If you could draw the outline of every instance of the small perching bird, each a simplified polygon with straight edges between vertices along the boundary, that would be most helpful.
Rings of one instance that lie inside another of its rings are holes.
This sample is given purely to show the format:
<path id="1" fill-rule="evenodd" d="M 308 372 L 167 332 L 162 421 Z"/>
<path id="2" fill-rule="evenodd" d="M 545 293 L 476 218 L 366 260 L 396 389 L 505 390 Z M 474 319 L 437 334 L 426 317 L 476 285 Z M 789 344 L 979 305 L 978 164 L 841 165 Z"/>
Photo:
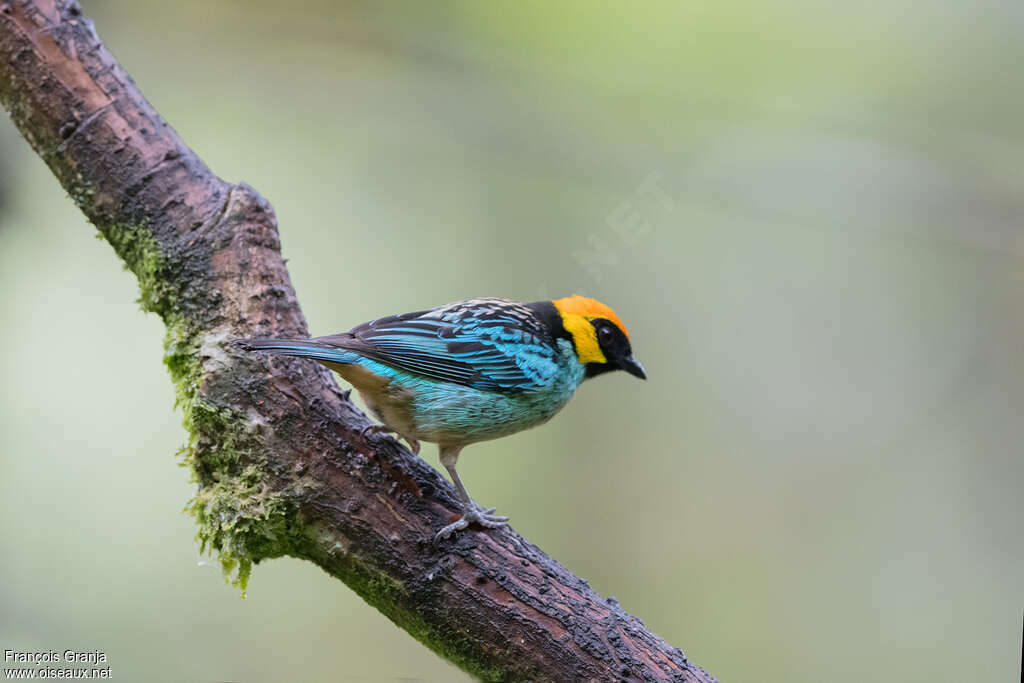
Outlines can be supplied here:
<path id="1" fill-rule="evenodd" d="M 575 295 L 557 300 L 521 303 L 495 298 L 468 299 L 428 310 L 386 317 L 357 326 L 348 332 L 312 339 L 256 339 L 234 340 L 241 348 L 314 359 L 338 373 L 359 392 L 369 409 L 384 424 L 371 427 L 366 431 L 391 431 L 404 438 L 418 455 L 420 440 L 438 444 L 440 460 L 450 474 L 462 504 L 463 517 L 439 530 L 435 539 L 443 539 L 475 522 L 490 529 L 506 525 L 509 518 L 494 514 L 495 508 L 485 508 L 472 500 L 455 469 L 461 449 L 469 444 L 505 436 L 546 422 L 566 404 L 583 380 L 617 369 L 646 380 L 644 367 L 633 357 L 627 329 L 611 308 L 593 299 Z"/>

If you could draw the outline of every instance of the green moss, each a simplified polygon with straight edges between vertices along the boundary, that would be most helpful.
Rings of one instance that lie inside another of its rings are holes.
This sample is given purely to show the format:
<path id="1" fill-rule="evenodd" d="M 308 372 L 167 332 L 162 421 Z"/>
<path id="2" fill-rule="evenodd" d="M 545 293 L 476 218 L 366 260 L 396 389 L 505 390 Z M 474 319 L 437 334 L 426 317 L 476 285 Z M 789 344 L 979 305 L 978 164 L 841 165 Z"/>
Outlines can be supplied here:
<path id="1" fill-rule="evenodd" d="M 182 326 L 168 327 L 164 341 L 164 363 L 168 369 L 176 389 L 175 403 L 176 407 L 187 408 L 195 398 L 201 378 L 202 367 L 199 359 L 198 348 L 191 336 L 183 334 Z M 185 427 L 191 429 L 191 423 L 187 423 Z"/>
<path id="2" fill-rule="evenodd" d="M 177 377 L 178 401 L 184 412 L 183 421 L 189 433 L 189 441 L 181 450 L 184 464 L 190 468 L 200 488 L 185 509 L 197 520 L 197 536 L 202 552 L 217 550 L 226 580 L 239 587 L 244 597 L 253 564 L 263 559 L 284 555 L 296 546 L 294 537 L 300 532 L 294 527 L 293 514 L 285 495 L 271 491 L 262 464 L 254 461 L 252 451 L 246 444 L 254 437 L 244 416 L 226 408 L 215 406 L 201 399 L 192 389 L 196 384 L 189 375 Z"/>
<path id="3" fill-rule="evenodd" d="M 146 226 L 116 225 L 104 230 L 102 234 L 138 279 L 140 290 L 139 303 L 144 310 L 159 314 L 165 322 L 164 361 L 175 387 L 175 405 L 183 411 L 183 425 L 188 433 L 188 441 L 179 451 L 183 465 L 189 468 L 198 487 L 197 493 L 185 508 L 199 524 L 196 537 L 203 551 L 217 551 L 226 579 L 241 588 L 244 595 L 253 564 L 262 559 L 284 555 L 293 545 L 292 515 L 283 494 L 270 492 L 263 467 L 255 458 L 251 443 L 255 436 L 245 415 L 214 403 L 201 391 L 205 374 L 200 352 L 205 331 L 198 328 L 196 317 L 184 314 L 188 307 L 184 293 L 175 283 L 182 280 L 182 265 L 166 254 Z"/>
<path id="4" fill-rule="evenodd" d="M 199 526 L 197 537 L 201 545 L 201 552 L 211 549 L 218 551 L 225 578 L 241 588 L 244 595 L 254 561 L 283 554 L 295 532 L 291 522 L 292 517 L 282 494 L 269 492 L 260 465 L 249 465 L 238 475 L 226 477 L 202 487 L 186 508 L 195 518 Z"/>
<path id="5" fill-rule="evenodd" d="M 203 370 L 199 358 L 198 345 L 188 340 L 176 339 L 169 330 L 166 345 L 165 361 L 176 387 L 176 404 L 182 408 L 184 425 L 189 434 L 188 442 L 180 451 L 185 466 L 189 467 L 199 489 L 186 508 L 194 517 L 198 525 L 197 536 L 202 552 L 217 550 L 226 580 L 239 587 L 244 597 L 253 564 L 263 559 L 285 555 L 293 545 L 292 512 L 283 493 L 271 493 L 262 464 L 254 460 L 253 449 L 249 446 L 254 434 L 245 416 L 228 408 L 214 405 L 203 398 L 199 391 Z"/>
<path id="6" fill-rule="evenodd" d="M 139 303 L 144 310 L 160 314 L 171 328 L 172 323 L 180 323 L 181 319 L 173 320 L 175 311 L 173 304 L 175 299 L 173 287 L 169 284 L 172 280 L 165 271 L 167 260 L 163 254 L 159 243 L 148 228 L 140 225 L 114 225 L 105 229 L 102 234 L 122 259 L 126 268 L 137 276 L 140 290 Z M 87 197 L 73 197 L 76 202 Z"/>

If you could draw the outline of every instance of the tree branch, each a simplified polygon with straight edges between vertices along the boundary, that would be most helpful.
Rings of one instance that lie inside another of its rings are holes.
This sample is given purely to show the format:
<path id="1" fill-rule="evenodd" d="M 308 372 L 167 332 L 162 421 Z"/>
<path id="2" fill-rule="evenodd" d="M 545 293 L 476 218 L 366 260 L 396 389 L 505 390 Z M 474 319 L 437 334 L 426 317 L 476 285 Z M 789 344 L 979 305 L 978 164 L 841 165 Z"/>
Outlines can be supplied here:
<path id="1" fill-rule="evenodd" d="M 307 328 L 282 259 L 274 211 L 250 186 L 229 184 L 215 176 L 150 105 L 102 43 L 73 0 L 0 0 L 0 100 L 19 129 L 84 213 L 139 279 L 142 308 L 159 314 L 166 324 L 165 356 L 190 437 L 184 452 L 199 487 L 191 504 L 203 546 L 218 550 L 226 572 L 244 587 L 253 562 L 285 555 L 308 559 L 341 580 L 417 639 L 474 675 L 487 680 L 551 680 L 614 679 L 712 681 L 712 677 L 587 584 L 511 530 L 467 531 L 435 547 L 432 534 L 460 514 L 452 488 L 435 470 L 387 437 L 362 440 L 358 433 L 367 422 L 326 370 L 311 361 L 241 354 L 224 342 L 233 337 L 307 335 Z"/>

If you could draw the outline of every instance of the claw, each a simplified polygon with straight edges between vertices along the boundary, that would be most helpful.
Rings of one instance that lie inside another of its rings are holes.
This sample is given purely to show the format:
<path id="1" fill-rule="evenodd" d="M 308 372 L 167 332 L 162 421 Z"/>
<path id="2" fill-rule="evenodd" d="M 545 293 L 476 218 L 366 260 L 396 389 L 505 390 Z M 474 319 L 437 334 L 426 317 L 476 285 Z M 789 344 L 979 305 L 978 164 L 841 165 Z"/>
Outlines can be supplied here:
<path id="1" fill-rule="evenodd" d="M 462 530 L 468 527 L 469 523 L 464 516 L 458 520 L 444 527 L 436 534 L 434 539 L 435 543 L 447 538 L 457 531 Z"/>
<path id="2" fill-rule="evenodd" d="M 363 428 L 360 432 L 360 436 L 365 439 L 367 437 L 374 434 L 385 433 L 393 433 L 395 431 L 384 425 L 372 424 Z"/>
<path id="3" fill-rule="evenodd" d="M 448 538 L 456 532 L 467 528 L 472 522 L 487 528 L 498 528 L 506 526 L 510 517 L 491 514 L 496 508 L 484 508 L 474 501 L 472 508 L 464 510 L 463 516 L 454 522 L 442 528 L 435 536 L 435 542 Z"/>
<path id="4" fill-rule="evenodd" d="M 418 440 L 402 435 L 396 430 L 384 425 L 376 424 L 372 424 L 363 428 L 360 432 L 360 437 L 365 440 L 368 436 L 383 433 L 392 434 L 407 441 L 410 449 L 414 455 L 419 455 L 420 449 L 420 444 Z"/>

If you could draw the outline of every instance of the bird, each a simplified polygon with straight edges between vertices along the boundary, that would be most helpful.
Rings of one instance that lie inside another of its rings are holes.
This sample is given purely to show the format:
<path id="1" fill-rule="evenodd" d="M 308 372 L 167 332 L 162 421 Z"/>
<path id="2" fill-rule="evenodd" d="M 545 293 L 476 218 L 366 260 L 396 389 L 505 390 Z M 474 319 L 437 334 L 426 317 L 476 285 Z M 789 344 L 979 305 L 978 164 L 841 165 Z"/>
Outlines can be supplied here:
<path id="1" fill-rule="evenodd" d="M 506 526 L 509 518 L 473 500 L 455 469 L 461 452 L 467 445 L 506 436 L 547 422 L 566 405 L 582 382 L 618 369 L 645 380 L 645 368 L 634 358 L 628 331 L 612 308 L 592 298 L 575 294 L 563 298 L 525 303 L 490 297 L 461 300 L 431 309 L 384 317 L 359 325 L 343 333 L 309 339 L 236 339 L 231 341 L 241 349 L 312 359 L 336 372 L 357 390 L 370 411 L 382 424 L 369 426 L 363 433 L 390 432 L 404 439 L 418 456 L 421 441 L 437 444 L 440 462 L 448 472 L 461 504 L 462 517 L 437 531 L 434 541 L 440 541 L 474 523 L 488 529 Z"/>

